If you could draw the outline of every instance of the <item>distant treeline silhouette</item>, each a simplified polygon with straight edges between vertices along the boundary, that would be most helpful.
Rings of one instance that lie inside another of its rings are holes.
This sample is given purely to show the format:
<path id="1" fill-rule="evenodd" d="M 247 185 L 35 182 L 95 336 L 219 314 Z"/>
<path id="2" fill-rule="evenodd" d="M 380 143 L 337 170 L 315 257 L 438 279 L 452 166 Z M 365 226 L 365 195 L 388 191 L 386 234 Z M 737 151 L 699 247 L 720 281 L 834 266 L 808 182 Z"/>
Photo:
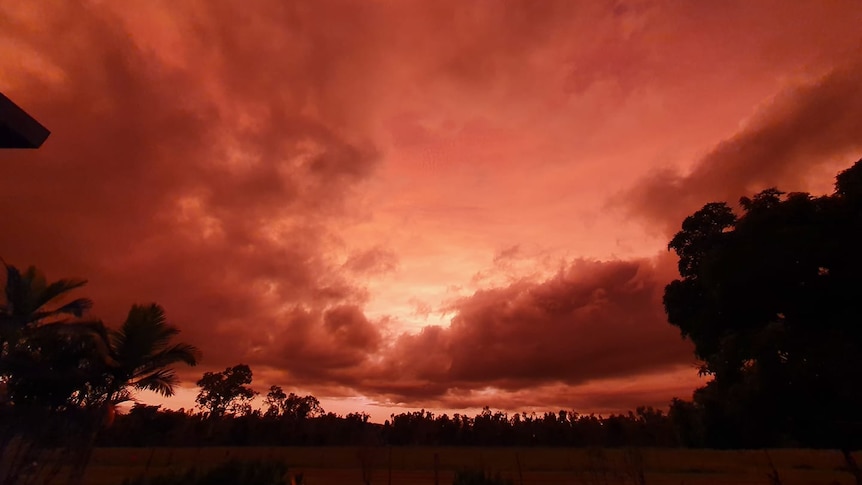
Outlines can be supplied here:
<path id="1" fill-rule="evenodd" d="M 206 372 L 199 381 L 198 411 L 164 410 L 157 406 L 136 403 L 127 414 L 121 414 L 100 434 L 99 445 L 143 447 L 162 446 L 295 446 L 359 445 L 366 446 L 394 445 L 487 446 L 632 446 L 669 447 L 698 445 L 684 440 L 691 435 L 689 409 L 682 401 L 674 401 L 670 414 L 648 407 L 640 407 L 634 412 L 606 417 L 580 414 L 570 411 L 508 414 L 485 407 L 481 413 L 471 417 L 463 414 L 437 415 L 425 410 L 394 414 L 382 424 L 369 422 L 369 415 L 362 412 L 349 413 L 344 416 L 326 412 L 314 396 L 285 393 L 280 386 L 271 386 L 264 398 L 261 409 L 255 409 L 250 405 L 256 394 L 249 386 L 254 378 L 251 368 L 243 363 L 218 372 Z"/>
<path id="2" fill-rule="evenodd" d="M 111 427 L 103 431 L 98 442 L 99 446 L 142 447 L 165 446 L 395 446 L 430 445 L 445 446 L 530 446 L 675 447 L 687 445 L 680 437 L 685 434 L 676 428 L 672 416 L 651 408 L 641 408 L 628 414 L 603 417 L 564 411 L 539 414 L 508 414 L 487 408 L 475 416 L 436 414 L 423 410 L 394 415 L 383 424 L 369 422 L 367 413 L 351 413 L 343 416 L 328 412 L 312 417 L 273 416 L 257 411 L 242 415 L 211 417 L 206 414 L 160 409 L 156 406 L 137 404 L 127 414 L 119 415 Z"/>

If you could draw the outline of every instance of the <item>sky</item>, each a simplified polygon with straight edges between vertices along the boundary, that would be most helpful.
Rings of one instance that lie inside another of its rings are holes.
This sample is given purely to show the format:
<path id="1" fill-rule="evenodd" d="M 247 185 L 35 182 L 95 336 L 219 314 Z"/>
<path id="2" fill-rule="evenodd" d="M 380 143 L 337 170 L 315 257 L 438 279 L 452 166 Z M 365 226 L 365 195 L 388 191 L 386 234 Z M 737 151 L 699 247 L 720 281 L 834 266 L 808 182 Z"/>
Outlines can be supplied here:
<path id="1" fill-rule="evenodd" d="M 665 409 L 672 397 L 687 398 L 701 384 L 692 348 L 666 320 L 661 302 L 664 286 L 678 276 L 667 243 L 686 216 L 710 201 L 730 201 L 774 185 L 788 191 L 831 192 L 835 173 L 862 157 L 862 4 L 857 0 L 680 2 L 676 1 L 353 0 L 290 1 L 152 0 L 147 2 L 38 0 L 7 5 L 0 12 L 0 89 L 53 132 L 41 149 L 0 152 L 0 256 L 11 265 L 36 265 L 51 278 L 82 277 L 90 282 L 78 295 L 95 299 L 93 315 L 117 327 L 133 303 L 159 302 L 184 340 L 202 349 L 200 366 L 178 369 L 183 383 L 171 400 L 141 392 L 139 400 L 175 408 L 193 406 L 199 375 L 244 362 L 252 368 L 257 391 L 276 384 L 291 392 L 316 395 L 328 411 L 366 411 L 376 422 L 396 413 L 422 408 L 439 413 L 473 412 L 486 406 L 511 412 L 571 410 L 608 415 L 646 404 Z"/>

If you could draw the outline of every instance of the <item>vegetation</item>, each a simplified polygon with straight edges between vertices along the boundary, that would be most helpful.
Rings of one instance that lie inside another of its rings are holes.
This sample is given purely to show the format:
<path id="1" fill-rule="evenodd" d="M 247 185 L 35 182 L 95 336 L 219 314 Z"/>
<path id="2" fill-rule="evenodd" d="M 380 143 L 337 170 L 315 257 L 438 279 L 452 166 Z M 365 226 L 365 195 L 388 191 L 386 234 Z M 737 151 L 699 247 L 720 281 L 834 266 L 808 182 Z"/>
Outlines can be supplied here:
<path id="1" fill-rule="evenodd" d="M 688 429 L 690 444 L 720 447 L 757 447 L 785 445 L 846 448 L 862 446 L 862 423 L 858 415 L 862 402 L 862 327 L 857 322 L 862 309 L 857 286 L 862 266 L 862 160 L 838 175 L 834 195 L 814 197 L 806 193 L 786 194 L 774 188 L 740 199 L 742 214 L 736 215 L 726 203 L 710 203 L 684 221 L 681 230 L 668 245 L 678 254 L 680 278 L 667 286 L 664 302 L 670 322 L 695 344 L 696 356 L 703 361 L 701 372 L 714 378 L 695 393 L 694 404 L 676 403 L 678 413 L 699 424 L 700 430 Z"/>
<path id="2" fill-rule="evenodd" d="M 0 483 L 13 484 L 21 481 L 27 467 L 55 449 L 65 449 L 64 460 L 54 460 L 55 468 L 45 482 L 57 475 L 63 467 L 69 470 L 69 482 L 80 483 L 100 428 L 111 423 L 115 404 L 130 399 L 132 389 L 148 389 L 170 396 L 177 380 L 170 367 L 178 362 L 194 366 L 197 361 L 197 350 L 190 345 L 170 343 L 179 331 L 166 323 L 163 310 L 156 305 L 133 306 L 128 317 L 118 330 L 109 329 L 102 322 L 83 318 L 93 302 L 83 297 L 61 305 L 58 301 L 68 293 L 85 285 L 87 281 L 66 279 L 50 283 L 34 266 L 23 272 L 6 264 L 5 300 L 0 308 L 0 429 Z"/>
<path id="3" fill-rule="evenodd" d="M 565 483 L 578 485 L 697 484 L 768 484 L 770 474 L 777 472 L 784 484 L 808 484 L 853 483 L 853 478 L 842 464 L 841 454 L 833 450 L 770 450 L 768 457 L 762 450 L 614 449 L 574 449 L 531 447 L 521 448 L 451 447 L 329 447 L 324 449 L 300 447 L 213 447 L 209 448 L 97 449 L 87 476 L 87 485 L 119 485 L 125 477 L 153 477 L 161 475 L 179 475 L 191 468 L 206 470 L 228 461 L 277 461 L 289 465 L 291 479 L 298 484 L 329 485 L 370 483 L 374 485 L 417 483 L 446 485 L 453 482 L 457 472 L 480 469 L 490 472 L 492 479 L 498 472 L 504 480 L 512 479 L 515 485 L 537 483 Z M 644 460 L 637 462 L 627 458 L 633 451 L 641 453 Z"/>
<path id="4" fill-rule="evenodd" d="M 462 415 L 438 415 L 425 411 L 408 412 L 393 416 L 383 424 L 369 423 L 367 414 L 353 413 L 343 416 L 322 410 L 316 416 L 279 415 L 253 410 L 246 414 L 228 415 L 216 418 L 205 413 L 163 410 L 156 406 L 137 404 L 126 414 L 118 415 L 113 426 L 103 431 L 99 439 L 100 446 L 150 447 L 155 446 L 320 446 L 381 445 L 404 446 L 434 445 L 449 446 L 528 446 L 677 447 L 682 444 L 670 415 L 651 408 L 640 408 L 635 412 L 604 417 L 563 411 L 556 413 L 510 415 L 488 409 L 473 417 Z"/>
<path id="5" fill-rule="evenodd" d="M 197 384 L 201 389 L 195 401 L 212 417 L 218 418 L 228 414 L 248 414 L 251 409 L 250 403 L 256 393 L 248 386 L 252 381 L 253 375 L 251 369 L 246 365 L 240 364 L 217 373 L 206 372 Z"/>
<path id="6" fill-rule="evenodd" d="M 60 300 L 87 282 L 68 278 L 52 282 L 32 266 L 25 271 L 4 263 L 7 278 L 0 315 L 0 484 L 23 483 L 30 465 L 46 457 L 53 468 L 42 471 L 42 484 L 66 470 L 70 483 L 81 483 L 94 446 L 333 445 L 584 446 L 595 447 L 840 447 L 846 468 L 862 484 L 862 475 L 850 450 L 862 447 L 862 387 L 862 327 L 856 322 L 862 310 L 856 282 L 862 268 L 862 161 L 838 174 L 833 195 L 818 197 L 805 193 L 785 194 L 774 187 L 741 199 L 739 214 L 724 202 L 711 202 L 687 218 L 668 246 L 678 254 L 680 278 L 667 285 L 664 300 L 669 322 L 693 342 L 702 373 L 713 378 L 688 401 L 673 399 L 668 413 L 644 407 L 623 415 L 587 416 L 571 411 L 511 415 L 486 408 L 475 417 L 438 415 L 423 411 L 393 415 L 384 425 L 369 423 L 367 413 L 327 414 L 314 396 L 300 396 L 273 385 L 265 397 L 263 410 L 253 409 L 252 370 L 243 364 L 203 374 L 197 399 L 201 412 L 167 411 L 137 403 L 128 414 L 114 418 L 115 405 L 131 399 L 133 390 L 150 390 L 169 397 L 178 381 L 172 366 L 197 364 L 200 352 L 189 344 L 173 342 L 180 330 L 168 323 L 163 309 L 155 304 L 132 306 L 125 321 L 115 330 L 85 315 L 93 303 L 82 297 L 63 304 Z M 623 462 L 633 483 L 645 483 L 642 454 L 628 453 Z M 465 471 L 455 477 L 457 483 L 497 483 L 497 477 Z M 219 473 L 254 474 L 244 464 L 227 464 Z M 265 465 L 247 465 L 258 471 Z"/>

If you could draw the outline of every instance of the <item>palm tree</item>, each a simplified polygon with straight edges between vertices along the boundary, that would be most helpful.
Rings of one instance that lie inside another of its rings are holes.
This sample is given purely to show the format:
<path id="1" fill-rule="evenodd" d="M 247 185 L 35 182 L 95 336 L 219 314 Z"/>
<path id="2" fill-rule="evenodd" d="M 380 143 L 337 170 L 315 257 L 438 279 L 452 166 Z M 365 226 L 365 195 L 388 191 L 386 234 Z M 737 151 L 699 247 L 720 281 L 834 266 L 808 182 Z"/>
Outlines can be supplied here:
<path id="1" fill-rule="evenodd" d="M 88 298 L 79 298 L 60 306 L 51 305 L 61 296 L 86 284 L 86 280 L 62 279 L 48 284 L 45 275 L 32 266 L 23 273 L 15 267 L 4 263 L 7 274 L 4 303 L 0 307 L 0 356 L 6 357 L 21 339 L 51 336 L 88 335 L 95 344 L 98 356 L 108 368 L 110 383 L 104 391 L 104 399 L 114 405 L 129 399 L 128 388 L 152 390 L 166 396 L 173 395 L 177 378 L 170 366 L 177 363 L 196 365 L 199 352 L 195 347 L 184 343 L 170 343 L 179 332 L 177 328 L 167 323 L 164 311 L 158 304 L 133 305 L 126 319 L 118 331 L 107 331 L 101 322 L 68 322 L 64 317 L 71 316 L 80 318 L 93 304 Z"/>
<path id="2" fill-rule="evenodd" d="M 56 300 L 73 290 L 84 286 L 88 281 L 77 279 L 62 279 L 49 284 L 44 274 L 31 265 L 24 273 L 14 267 L 3 262 L 6 270 L 5 301 L 0 306 L 0 352 L 7 348 L 6 344 L 13 346 L 21 336 L 21 332 L 28 328 L 47 323 L 55 323 L 63 321 L 64 317 L 71 316 L 79 318 L 92 307 L 92 300 L 84 298 L 79 298 L 65 304 L 51 308 Z"/>
<path id="3" fill-rule="evenodd" d="M 63 279 L 49 283 L 43 273 L 32 265 L 23 273 L 16 267 L 3 262 L 6 271 L 5 299 L 0 306 L 0 382 L 3 392 L 0 396 L 0 403 L 5 402 L 11 382 L 26 383 L 29 388 L 28 405 L 55 407 L 66 399 L 68 404 L 80 404 L 86 397 L 85 389 L 98 368 L 111 363 L 107 330 L 101 322 L 81 320 L 85 312 L 92 307 L 92 300 L 81 297 L 63 305 L 56 302 L 70 292 L 85 285 L 87 280 L 75 279 Z"/>
<path id="4" fill-rule="evenodd" d="M 180 331 L 167 323 L 163 309 L 157 305 L 134 305 L 119 330 L 109 330 L 99 321 L 80 320 L 92 306 L 92 300 L 80 298 L 61 305 L 55 302 L 71 291 L 83 287 L 87 281 L 79 279 L 63 279 L 49 283 L 44 274 L 31 265 L 25 272 L 3 262 L 6 269 L 5 301 L 0 304 L 0 386 L 15 390 L 15 412 L 35 412 L 33 419 L 0 433 L 0 453 L 14 436 L 29 429 L 35 430 L 49 422 L 57 421 L 76 426 L 76 432 L 70 429 L 67 435 L 74 448 L 73 482 L 80 479 L 88 461 L 99 428 L 112 420 L 116 404 L 132 398 L 130 389 L 151 390 L 166 396 L 173 395 L 178 378 L 171 366 L 178 363 L 196 365 L 199 353 L 195 346 L 171 341 Z M 34 435 L 29 442 L 37 447 L 38 436 Z M 0 406 L 5 401 L 0 395 Z"/>
<path id="5" fill-rule="evenodd" d="M 89 438 L 81 447 L 70 478 L 70 483 L 80 483 L 92 452 L 99 429 L 112 423 L 116 404 L 133 399 L 130 389 L 154 391 L 164 396 L 172 396 L 178 379 L 172 365 L 180 363 L 195 367 L 199 356 L 198 348 L 185 343 L 171 343 L 172 339 L 181 331 L 168 323 L 163 308 L 154 303 L 147 305 L 133 305 L 120 329 L 108 332 L 110 361 L 107 367 L 107 384 L 100 394 L 102 402 L 98 407 Z"/>
<path id="6" fill-rule="evenodd" d="M 32 266 L 24 272 L 0 259 L 6 270 L 5 298 L 0 303 L 0 385 L 2 392 L 0 403 L 8 417 L 0 430 L 0 454 L 5 454 L 17 436 L 17 450 L 13 455 L 21 459 L 13 459 L 0 468 L 0 482 L 14 483 L 22 465 L 40 453 L 42 437 L 61 423 L 68 422 L 68 412 L 80 407 L 92 387 L 93 379 L 109 360 L 106 328 L 99 322 L 85 322 L 80 319 L 92 305 L 91 300 L 82 297 L 64 304 L 56 302 L 70 292 L 85 285 L 87 281 L 78 279 L 63 279 L 49 283 L 44 274 Z"/>
<path id="7" fill-rule="evenodd" d="M 153 391 L 167 397 L 174 395 L 174 387 L 179 380 L 171 366 L 178 363 L 195 366 L 199 357 L 198 348 L 185 343 L 172 343 L 171 340 L 181 331 L 168 323 L 163 308 L 156 304 L 148 305 L 133 305 L 126 319 L 118 331 L 110 331 L 110 342 L 111 356 L 115 363 L 110 370 L 112 386 L 107 397 L 110 402 L 117 403 L 129 399 L 128 388 Z"/>
<path id="8" fill-rule="evenodd" d="M 5 301 L 0 304 L 0 387 L 16 390 L 10 411 L 33 414 L 28 420 L 15 419 L 9 422 L 20 424 L 0 431 L 0 455 L 15 436 L 23 432 L 28 436 L 49 422 L 61 422 L 74 427 L 67 433 L 72 452 L 67 456 L 73 460 L 72 484 L 81 481 L 99 429 L 113 419 L 115 405 L 132 398 L 130 389 L 151 390 L 166 396 L 172 395 L 178 379 L 171 365 L 182 363 L 195 366 L 200 352 L 192 345 L 171 342 L 180 330 L 167 323 L 163 309 L 155 304 L 133 306 L 119 330 L 108 330 L 100 321 L 81 321 L 85 312 L 92 307 L 92 301 L 83 297 L 61 305 L 54 303 L 69 292 L 86 285 L 85 279 L 63 279 L 49 283 L 43 273 L 31 266 L 24 273 L 0 260 L 6 268 Z M 0 482 L 17 475 L 16 467 L 0 470 Z M 38 433 L 28 438 L 28 450 L 37 451 Z M 0 406 L 4 405 L 4 396 L 0 395 Z M 21 463 L 30 462 L 22 457 Z"/>

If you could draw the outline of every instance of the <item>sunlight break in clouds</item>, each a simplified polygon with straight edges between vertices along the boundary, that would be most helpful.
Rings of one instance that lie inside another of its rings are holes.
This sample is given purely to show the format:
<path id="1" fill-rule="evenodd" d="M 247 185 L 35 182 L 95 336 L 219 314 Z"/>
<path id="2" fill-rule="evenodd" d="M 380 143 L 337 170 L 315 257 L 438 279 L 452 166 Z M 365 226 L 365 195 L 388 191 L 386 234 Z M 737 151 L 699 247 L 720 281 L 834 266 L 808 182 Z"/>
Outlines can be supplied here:
<path id="1" fill-rule="evenodd" d="M 790 189 L 827 190 L 835 170 L 859 158 L 860 104 L 854 82 L 859 76 L 861 6 L 853 0 L 831 2 L 497 1 L 457 2 L 265 1 L 239 6 L 226 1 L 154 2 L 131 6 L 125 1 L 37 1 L 7 6 L 0 15 L 0 89 L 53 131 L 41 150 L 0 153 L 1 256 L 14 265 L 36 264 L 52 277 L 86 276 L 96 315 L 116 325 L 132 302 L 157 301 L 204 355 L 203 367 L 183 375 L 189 385 L 203 372 L 242 362 L 252 365 L 260 390 L 274 384 L 319 395 L 326 407 L 342 410 L 361 401 L 378 421 L 400 406 L 447 410 L 491 405 L 508 409 L 559 407 L 602 413 L 687 396 L 698 383 L 688 344 L 664 320 L 660 301 L 663 285 L 674 277 L 673 261 L 663 248 L 683 216 L 713 199 L 731 199 L 777 183 Z M 185 391 L 168 406 L 189 406 L 193 392 Z"/>

